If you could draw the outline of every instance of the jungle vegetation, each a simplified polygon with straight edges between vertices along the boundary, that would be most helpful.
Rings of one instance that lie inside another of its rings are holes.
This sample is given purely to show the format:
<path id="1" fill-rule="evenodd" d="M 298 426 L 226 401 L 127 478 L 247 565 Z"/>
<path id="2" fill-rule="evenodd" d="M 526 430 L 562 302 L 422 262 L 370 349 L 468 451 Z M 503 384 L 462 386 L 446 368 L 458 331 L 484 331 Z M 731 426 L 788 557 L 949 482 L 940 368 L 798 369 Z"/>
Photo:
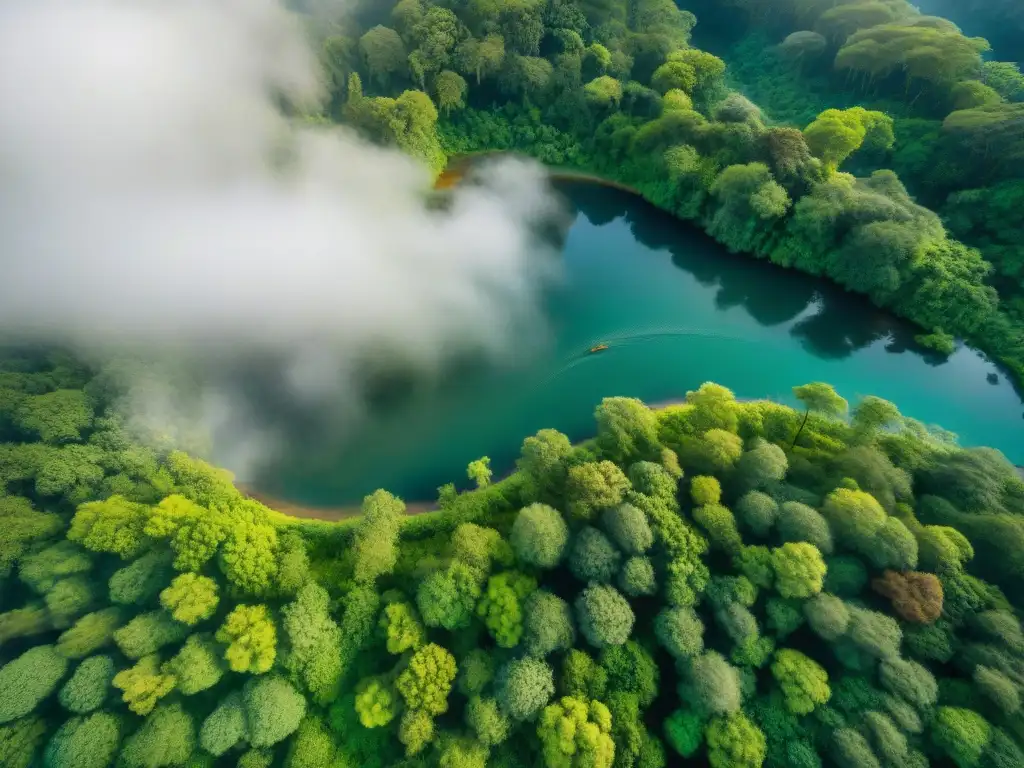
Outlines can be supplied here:
<path id="1" fill-rule="evenodd" d="M 1015 768 L 1024 764 L 1024 630 L 1024 481 L 997 450 L 959 447 L 950 434 L 903 417 L 894 404 L 871 396 L 851 405 L 821 381 L 795 388 L 800 410 L 765 401 L 738 402 L 730 391 L 709 382 L 664 411 L 627 398 L 607 398 L 595 411 L 595 438 L 578 445 L 553 429 L 525 438 L 515 473 L 496 483 L 486 456 L 466 467 L 470 490 L 440 487 L 437 512 L 407 516 L 404 502 L 383 489 L 365 497 L 361 516 L 337 524 L 288 518 L 240 493 L 229 474 L 172 448 L 139 443 L 120 417 L 118 379 L 58 351 L 6 350 L 0 358 L 0 765 L 12 768 L 213 768 L 433 768 L 660 768 L 687 760 L 716 768 Z M 730 20 L 741 36 L 725 59 L 689 45 L 696 17 L 668 0 L 405 0 L 368 4 L 355 16 L 308 16 L 332 90 L 325 114 L 441 170 L 450 155 L 498 148 L 525 152 L 551 165 L 586 169 L 631 185 L 657 205 L 703 226 L 726 247 L 831 278 L 920 323 L 940 349 L 959 335 L 1024 372 L 1021 224 L 1024 82 L 1014 64 L 985 59 L 987 44 L 898 0 L 844 4 L 811 0 L 708 0 L 695 10 Z"/>
<path id="2" fill-rule="evenodd" d="M 348 123 L 376 141 L 401 147 L 439 171 L 449 156 L 479 151 L 515 150 L 552 165 L 583 169 L 631 186 L 656 205 L 703 227 L 726 247 L 832 279 L 927 328 L 920 341 L 948 353 L 960 337 L 1000 360 L 1020 379 L 1024 368 L 1024 78 L 1015 63 L 990 60 L 987 40 L 967 36 L 946 19 L 924 15 L 904 0 L 693 0 L 699 17 L 743 33 L 726 60 L 689 44 L 698 17 L 669 0 L 405 0 L 380 4 L 356 17 L 309 20 L 332 91 L 324 117 Z"/>
<path id="3" fill-rule="evenodd" d="M 177 451 L 148 448 L 133 440 L 118 414 L 119 390 L 105 370 L 92 371 L 63 353 L 8 353 L 0 365 L 0 761 L 5 768 L 210 768 L 368 768 L 388 766 L 459 768 L 662 768 L 688 758 L 715 768 L 1011 768 L 1024 764 L 1024 636 L 1019 619 L 1024 583 L 1024 482 L 994 449 L 958 447 L 949 434 L 904 418 L 890 402 L 869 396 L 852 406 L 824 382 L 795 388 L 800 410 L 765 401 L 739 403 L 728 389 L 707 382 L 681 403 L 656 412 L 632 398 L 607 398 L 595 410 L 595 437 L 576 446 L 554 429 L 524 439 L 516 472 L 496 483 L 486 457 L 466 467 L 473 489 L 439 488 L 439 511 L 410 516 L 401 500 L 381 489 L 365 498 L 361 516 L 339 523 L 290 519 L 240 494 L 227 473 Z"/>

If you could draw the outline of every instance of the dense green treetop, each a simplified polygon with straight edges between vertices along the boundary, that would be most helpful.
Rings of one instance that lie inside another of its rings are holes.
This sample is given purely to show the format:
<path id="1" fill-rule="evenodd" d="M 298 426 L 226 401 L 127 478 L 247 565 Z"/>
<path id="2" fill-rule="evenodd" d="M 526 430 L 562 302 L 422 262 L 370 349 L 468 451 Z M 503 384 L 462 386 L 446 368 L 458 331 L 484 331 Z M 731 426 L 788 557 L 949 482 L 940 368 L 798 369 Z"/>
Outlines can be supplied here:
<path id="1" fill-rule="evenodd" d="M 533 754 L 547 765 L 666 765 L 669 753 L 704 756 L 713 766 L 908 764 L 1009 766 L 1020 752 L 1012 734 L 1024 680 L 1017 669 L 1024 635 L 1009 596 L 1020 582 L 1007 535 L 1024 501 L 1020 480 L 996 453 L 961 449 L 922 430 L 886 402 L 867 398 L 852 409 L 825 383 L 796 388 L 804 413 L 765 403 L 738 403 L 727 389 L 708 384 L 689 394 L 686 404 L 655 413 L 627 399 L 604 402 L 600 440 L 578 450 L 550 432 L 525 440 L 518 476 L 453 497 L 436 519 L 413 535 L 400 501 L 382 491 L 367 498 L 364 517 L 325 546 L 302 525 L 244 500 L 212 470 L 178 456 L 164 465 L 183 482 L 159 502 L 145 491 L 84 501 L 21 534 L 11 564 L 15 601 L 0 620 L 21 653 L 2 658 L 6 713 L 0 732 L 7 763 L 27 766 L 35 754 L 57 765 L 97 764 L 166 765 L 217 758 L 247 765 L 313 765 L 328 757 L 388 766 L 409 759 L 459 766 L 516 753 Z M 661 698 L 669 702 L 659 729 L 648 721 Z M 31 514 L 36 499 L 29 490 L 17 509 Z M 207 537 L 196 524 L 205 519 L 222 532 Z M 494 499 L 478 507 L 462 506 L 482 494 Z M 284 579 L 284 551 L 297 563 Z"/>
<path id="2" fill-rule="evenodd" d="M 630 398 L 607 398 L 595 410 L 595 439 L 580 447 L 553 429 L 525 438 L 512 478 L 481 456 L 464 469 L 476 490 L 442 493 L 442 511 L 407 519 L 403 501 L 382 490 L 366 497 L 360 520 L 336 525 L 289 519 L 241 495 L 228 474 L 178 451 L 138 444 L 117 414 L 108 377 L 62 354 L 0 357 L 0 763 L 11 768 L 105 766 L 465 767 L 538 765 L 661 768 L 686 757 L 719 768 L 1009 767 L 1021 765 L 1022 634 L 1019 619 L 1024 583 L 1024 485 L 1004 457 L 984 449 L 965 450 L 876 397 L 849 404 L 821 381 L 794 390 L 803 407 L 740 402 L 725 388 L 708 382 L 660 413 Z M 710 0 L 702 6 L 767 35 L 758 57 L 715 56 L 689 45 L 696 18 L 668 0 L 402 0 L 328 25 L 309 16 L 330 92 L 325 114 L 440 171 L 450 153 L 509 149 L 612 177 L 677 216 L 697 222 L 727 247 L 829 278 L 922 325 L 940 350 L 962 337 L 1024 373 L 1024 253 L 1021 249 L 1024 79 L 1015 65 L 982 59 L 986 44 L 900 0 Z M 794 81 L 807 86 L 790 104 L 759 95 Z"/>
<path id="3" fill-rule="evenodd" d="M 557 166 L 571 166 L 612 176 L 672 213 L 698 222 L 727 247 L 831 278 L 926 327 L 921 342 L 948 350 L 954 336 L 964 337 L 1007 363 L 1018 375 L 1024 367 L 1024 289 L 1014 192 L 991 185 L 1019 183 L 1024 167 L 1019 111 L 1024 79 L 1012 62 L 983 61 L 988 45 L 943 19 L 922 14 L 904 0 L 842 2 L 706 0 L 698 10 L 712 14 L 712 26 L 748 27 L 749 38 L 728 61 L 740 75 L 728 76 L 725 60 L 689 45 L 695 18 L 666 0 L 633 3 L 532 0 L 509 4 L 407 0 L 371 28 L 353 28 L 324 41 L 323 59 L 334 88 L 328 112 L 378 142 L 397 145 L 440 172 L 446 155 L 483 150 L 516 150 Z M 892 167 L 918 198 L 944 214 L 925 227 L 884 202 L 866 217 L 862 196 L 841 193 L 840 165 L 867 179 L 875 171 Z M 618 427 L 629 406 L 611 402 L 602 406 L 600 437 L 642 450 L 645 432 Z M 589 517 L 588 501 L 581 497 L 570 511 Z M 593 469 L 576 479 L 595 491 Z M 754 102 L 759 95 L 778 96 L 778 103 Z M 746 20 L 734 12 L 737 4 L 750 12 Z M 829 67 L 837 73 L 823 85 Z"/>

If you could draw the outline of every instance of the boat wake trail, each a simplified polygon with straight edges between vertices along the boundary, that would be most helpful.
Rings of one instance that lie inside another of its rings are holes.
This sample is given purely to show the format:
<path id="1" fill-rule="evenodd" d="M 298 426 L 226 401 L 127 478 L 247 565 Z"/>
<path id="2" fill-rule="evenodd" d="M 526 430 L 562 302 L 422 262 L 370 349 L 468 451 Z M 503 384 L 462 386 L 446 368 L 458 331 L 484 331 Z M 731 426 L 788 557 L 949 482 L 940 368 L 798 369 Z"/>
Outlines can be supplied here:
<path id="1" fill-rule="evenodd" d="M 604 356 L 622 348 L 666 338 L 679 337 L 698 337 L 728 341 L 737 341 L 742 342 L 747 340 L 740 336 L 702 329 L 678 328 L 656 328 L 624 333 L 592 340 L 579 350 L 571 355 L 563 366 L 559 368 L 540 383 L 544 385 L 562 376 L 574 368 L 595 358 Z M 597 346 L 607 346 L 605 350 L 594 352 Z"/>

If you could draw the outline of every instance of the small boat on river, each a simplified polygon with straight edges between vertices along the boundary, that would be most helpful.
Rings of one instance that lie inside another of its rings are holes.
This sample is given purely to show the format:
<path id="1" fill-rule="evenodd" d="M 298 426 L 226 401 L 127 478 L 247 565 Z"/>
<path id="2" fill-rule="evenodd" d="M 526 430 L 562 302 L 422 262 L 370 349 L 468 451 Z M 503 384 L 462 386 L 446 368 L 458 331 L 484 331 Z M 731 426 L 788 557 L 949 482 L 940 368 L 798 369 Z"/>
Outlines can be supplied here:
<path id="1" fill-rule="evenodd" d="M 593 354 L 598 353 L 609 349 L 609 344 L 601 343 L 590 348 L 588 353 Z"/>

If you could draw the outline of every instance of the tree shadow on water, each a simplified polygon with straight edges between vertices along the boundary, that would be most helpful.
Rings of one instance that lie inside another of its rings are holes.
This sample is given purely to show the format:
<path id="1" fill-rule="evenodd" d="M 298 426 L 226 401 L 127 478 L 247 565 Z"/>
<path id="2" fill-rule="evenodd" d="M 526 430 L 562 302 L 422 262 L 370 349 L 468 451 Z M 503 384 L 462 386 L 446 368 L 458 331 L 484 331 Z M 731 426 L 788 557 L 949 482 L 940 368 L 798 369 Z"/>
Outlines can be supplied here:
<path id="1" fill-rule="evenodd" d="M 651 206 L 644 204 L 630 208 L 626 216 L 636 239 L 649 248 L 669 250 L 674 265 L 693 276 L 702 286 L 716 287 L 715 304 L 721 310 L 742 306 L 750 316 L 762 326 L 775 326 L 794 319 L 814 301 L 815 281 L 805 276 L 781 270 L 769 263 L 744 254 L 732 254 L 695 225 L 681 221 Z"/>
<path id="2" fill-rule="evenodd" d="M 912 340 L 915 332 L 913 326 L 874 306 L 864 297 L 847 292 L 829 281 L 782 267 L 746 254 L 733 254 L 695 225 L 681 220 L 626 192 L 587 183 L 573 183 L 563 187 L 575 210 L 598 227 L 624 217 L 636 241 L 653 250 L 668 250 L 675 266 L 691 275 L 702 286 L 716 289 L 715 304 L 721 311 L 741 306 L 760 326 L 772 327 L 796 320 L 788 331 L 811 354 L 823 359 L 843 359 L 883 339 L 889 339 L 886 351 L 893 354 L 912 352 L 923 357 L 929 365 L 941 365 L 945 359 L 927 352 Z"/>
<path id="3" fill-rule="evenodd" d="M 905 323 L 896 323 L 897 334 L 885 348 L 889 353 L 900 353 L 909 352 L 923 359 L 926 365 L 933 367 L 938 367 L 948 362 L 949 355 L 923 346 L 914 339 L 915 329 Z"/>
<path id="4" fill-rule="evenodd" d="M 582 181 L 560 180 L 556 187 L 572 212 L 577 215 L 582 214 L 593 226 L 604 226 L 617 219 L 628 215 L 636 199 L 634 195 L 592 182 Z"/>
<path id="5" fill-rule="evenodd" d="M 881 339 L 890 336 L 893 330 L 889 323 L 879 322 L 867 312 L 854 309 L 826 296 L 819 296 L 818 311 L 798 321 L 790 330 L 791 335 L 798 339 L 805 349 L 819 358 L 832 360 L 843 359 Z"/>

